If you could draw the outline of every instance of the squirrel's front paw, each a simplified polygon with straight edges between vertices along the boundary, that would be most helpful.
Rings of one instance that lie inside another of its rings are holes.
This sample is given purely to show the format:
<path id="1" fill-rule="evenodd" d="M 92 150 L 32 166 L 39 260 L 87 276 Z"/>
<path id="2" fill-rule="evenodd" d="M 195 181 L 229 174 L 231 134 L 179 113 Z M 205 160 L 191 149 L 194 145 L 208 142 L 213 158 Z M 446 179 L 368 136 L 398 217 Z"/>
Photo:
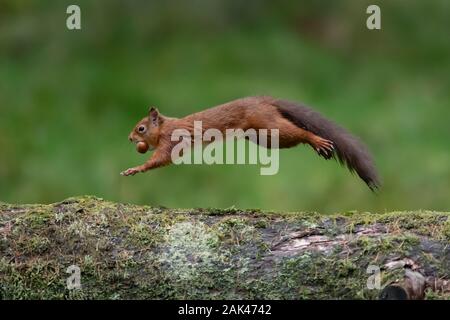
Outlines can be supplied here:
<path id="1" fill-rule="evenodd" d="M 120 173 L 122 176 L 126 176 L 135 175 L 135 174 L 140 172 L 141 171 L 137 168 L 130 168 Z"/>

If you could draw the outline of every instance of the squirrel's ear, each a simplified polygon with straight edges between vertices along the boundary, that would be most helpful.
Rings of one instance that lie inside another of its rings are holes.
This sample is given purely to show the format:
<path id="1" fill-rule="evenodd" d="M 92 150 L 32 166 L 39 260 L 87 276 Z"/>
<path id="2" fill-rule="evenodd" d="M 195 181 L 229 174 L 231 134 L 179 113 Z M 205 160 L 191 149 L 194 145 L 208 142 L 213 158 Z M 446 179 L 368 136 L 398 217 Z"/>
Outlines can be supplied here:
<path id="1" fill-rule="evenodd" d="M 161 120 L 161 118 L 158 109 L 155 107 L 150 107 L 149 110 L 149 118 L 151 122 L 152 125 L 157 126 L 160 124 Z"/>

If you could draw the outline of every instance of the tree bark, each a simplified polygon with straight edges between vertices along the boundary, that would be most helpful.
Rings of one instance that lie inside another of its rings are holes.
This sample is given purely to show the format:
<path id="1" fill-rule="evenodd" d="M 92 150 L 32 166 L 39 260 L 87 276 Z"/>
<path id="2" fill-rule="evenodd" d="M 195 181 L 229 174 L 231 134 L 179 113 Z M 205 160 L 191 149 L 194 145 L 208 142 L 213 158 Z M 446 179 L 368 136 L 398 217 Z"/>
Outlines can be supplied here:
<path id="1" fill-rule="evenodd" d="M 380 299 L 448 299 L 450 295 L 449 275 L 450 265 L 450 213 L 419 211 L 415 212 L 369 213 L 350 212 L 338 214 L 262 212 L 258 210 L 222 209 L 173 209 L 108 202 L 94 197 L 78 197 L 48 205 L 22 205 L 0 204 L 0 297 L 4 299 Z"/>

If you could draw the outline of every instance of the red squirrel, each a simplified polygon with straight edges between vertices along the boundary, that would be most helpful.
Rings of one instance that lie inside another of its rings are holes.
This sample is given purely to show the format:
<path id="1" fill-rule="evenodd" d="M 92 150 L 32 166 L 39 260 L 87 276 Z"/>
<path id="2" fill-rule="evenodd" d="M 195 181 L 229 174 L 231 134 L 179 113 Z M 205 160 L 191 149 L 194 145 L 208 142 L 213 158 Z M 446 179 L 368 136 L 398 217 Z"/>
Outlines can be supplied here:
<path id="1" fill-rule="evenodd" d="M 285 100 L 263 96 L 242 98 L 195 113 L 182 118 L 165 117 L 154 107 L 150 108 L 148 116 L 139 121 L 129 135 L 129 140 L 135 144 L 139 152 L 144 153 L 150 149 L 154 149 L 154 152 L 148 161 L 142 165 L 125 170 L 120 174 L 127 176 L 171 164 L 171 151 L 178 142 L 170 140 L 172 132 L 177 129 L 185 129 L 194 134 L 194 121 L 202 121 L 202 130 L 213 128 L 217 129 L 224 133 L 228 129 L 256 129 L 279 129 L 279 148 L 290 148 L 302 143 L 308 144 L 316 151 L 318 155 L 326 159 L 334 158 L 340 163 L 344 165 L 352 172 L 356 172 L 361 179 L 374 191 L 381 185 L 371 156 L 366 147 L 355 137 L 342 128 L 310 108 Z"/>

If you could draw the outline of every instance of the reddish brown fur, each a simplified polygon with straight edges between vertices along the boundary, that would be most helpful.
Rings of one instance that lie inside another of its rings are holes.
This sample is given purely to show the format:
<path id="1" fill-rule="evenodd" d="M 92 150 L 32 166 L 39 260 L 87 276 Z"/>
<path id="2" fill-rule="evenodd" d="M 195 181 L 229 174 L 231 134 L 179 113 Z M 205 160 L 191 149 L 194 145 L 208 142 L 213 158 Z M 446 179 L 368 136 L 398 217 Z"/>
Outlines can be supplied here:
<path id="1" fill-rule="evenodd" d="M 316 130 L 310 129 L 302 123 L 308 124 L 308 116 L 293 120 L 283 109 L 284 100 L 279 100 L 269 97 L 248 97 L 229 102 L 206 110 L 189 115 L 183 118 L 171 118 L 161 115 L 156 109 L 152 108 L 147 116 L 139 122 L 129 136 L 130 141 L 136 143 L 144 141 L 155 150 L 151 158 L 143 165 L 123 171 L 122 175 L 131 175 L 171 163 L 171 150 L 178 142 L 171 142 L 172 132 L 176 129 L 187 129 L 193 139 L 194 131 L 194 121 L 202 121 L 202 131 L 212 128 L 218 129 L 224 134 L 226 129 L 240 129 L 244 130 L 251 129 L 279 129 L 279 148 L 288 148 L 303 143 L 309 144 L 322 156 L 328 159 L 334 156 L 334 152 L 340 150 L 334 150 L 333 139 Z M 326 119 L 320 118 L 320 123 L 333 130 Z M 141 126 L 145 127 L 145 133 L 138 132 Z M 358 152 L 358 150 L 347 150 L 347 153 Z M 345 143 L 338 139 L 342 149 Z M 317 126 L 317 119 L 314 119 L 315 123 Z M 344 163 L 347 158 L 343 157 Z M 340 161 L 342 157 L 338 154 Z M 359 169 L 348 166 L 352 169 Z"/>

